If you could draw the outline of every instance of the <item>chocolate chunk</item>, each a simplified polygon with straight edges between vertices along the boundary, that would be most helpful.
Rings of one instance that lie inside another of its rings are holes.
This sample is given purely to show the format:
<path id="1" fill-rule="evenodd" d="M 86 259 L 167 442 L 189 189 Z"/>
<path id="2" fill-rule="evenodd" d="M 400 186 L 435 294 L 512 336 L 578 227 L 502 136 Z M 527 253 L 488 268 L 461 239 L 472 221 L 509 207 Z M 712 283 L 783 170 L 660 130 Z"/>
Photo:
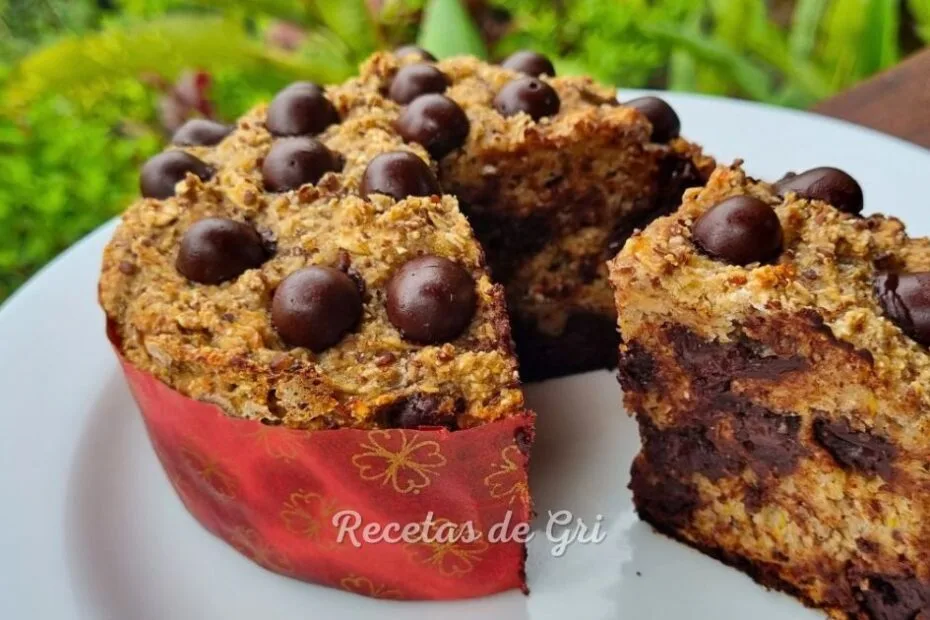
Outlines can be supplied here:
<path id="1" fill-rule="evenodd" d="M 469 324 L 476 309 L 477 299 L 474 280 L 464 268 L 446 258 L 429 255 L 410 260 L 394 273 L 387 285 L 387 317 L 406 339 L 423 344 L 433 344 L 454 340 Z"/>
<path id="2" fill-rule="evenodd" d="M 876 276 L 874 288 L 886 316 L 905 332 L 909 336 L 924 346 L 930 346 L 930 271 L 914 273 L 887 273 Z"/>
<path id="3" fill-rule="evenodd" d="M 390 406 L 385 413 L 385 425 L 390 428 L 416 429 L 422 427 L 443 427 L 454 431 L 457 427 L 457 412 L 444 405 L 444 399 L 440 396 L 433 394 L 424 394 L 416 393 Z"/>
<path id="4" fill-rule="evenodd" d="M 140 189 L 143 196 L 148 198 L 165 199 L 175 195 L 175 185 L 186 177 L 187 173 L 191 173 L 203 180 L 209 179 L 214 172 L 206 163 L 194 156 L 180 150 L 169 150 L 156 155 L 149 159 L 143 166 L 140 173 Z"/>
<path id="5" fill-rule="evenodd" d="M 391 84 L 388 93 L 389 98 L 398 103 L 404 105 L 409 103 L 418 97 L 430 93 L 443 93 L 450 84 L 448 77 L 433 65 L 425 63 L 416 63 L 405 66 L 398 71 Z"/>
<path id="6" fill-rule="evenodd" d="M 504 85 L 494 98 L 493 105 L 500 114 L 507 117 L 523 112 L 527 114 L 536 121 L 544 117 L 556 115 L 560 108 L 560 101 L 557 93 L 550 85 L 536 78 L 530 77 L 522 77 L 514 80 Z"/>
<path id="7" fill-rule="evenodd" d="M 694 485 L 682 481 L 668 473 L 645 464 L 639 458 L 634 461 L 631 474 L 631 481 L 629 487 L 632 491 L 637 512 L 643 519 L 659 528 L 680 527 L 687 524 L 693 511 L 700 505 L 700 494 Z"/>
<path id="8" fill-rule="evenodd" d="M 687 329 L 680 326 L 674 326 L 667 329 L 668 337 L 675 349 L 678 362 L 685 368 L 692 377 L 692 388 L 698 392 L 711 394 L 728 390 L 733 379 L 744 378 L 777 380 L 784 374 L 808 369 L 808 362 L 801 356 L 783 357 L 759 354 L 760 343 L 744 339 L 726 344 L 703 339 Z"/>
<path id="9" fill-rule="evenodd" d="M 651 141 L 658 143 L 666 143 L 675 138 L 679 137 L 681 125 L 679 117 L 671 106 L 662 99 L 650 96 L 633 99 L 623 104 L 623 105 L 637 109 L 647 118 L 652 125 Z"/>
<path id="10" fill-rule="evenodd" d="M 372 194 L 385 194 L 397 200 L 402 200 L 410 196 L 428 196 L 441 194 L 441 189 L 435 175 L 424 161 L 414 154 L 407 151 L 395 151 L 381 154 L 371 160 L 363 173 L 360 189 L 362 197 L 367 197 Z"/>
<path id="11" fill-rule="evenodd" d="M 338 113 L 320 86 L 312 82 L 296 82 L 283 89 L 272 100 L 267 109 L 266 127 L 275 136 L 315 135 L 321 132 L 328 126 L 339 122 Z"/>
<path id="12" fill-rule="evenodd" d="M 416 45 L 405 45 L 396 49 L 394 52 L 395 57 L 400 58 L 408 56 L 418 56 L 425 60 L 432 61 L 436 61 L 436 57 L 424 49 Z"/>
<path id="13" fill-rule="evenodd" d="M 799 174 L 790 173 L 774 184 L 776 191 L 783 196 L 789 192 L 794 192 L 805 198 L 813 200 L 820 200 L 828 203 L 840 210 L 852 214 L 859 214 L 863 208 L 864 201 L 862 188 L 856 180 L 844 171 L 830 167 L 818 167 Z"/>
<path id="14" fill-rule="evenodd" d="M 623 389 L 628 392 L 646 390 L 654 380 L 656 368 L 655 360 L 645 348 L 637 342 L 633 341 L 621 346 L 620 351 L 618 369 L 618 379 Z"/>
<path id="15" fill-rule="evenodd" d="M 176 263 L 176 269 L 189 280 L 204 284 L 216 284 L 236 278 L 246 270 L 259 267 L 268 257 L 262 238 L 253 227 L 245 223 L 225 218 L 210 217 L 199 220 L 189 227 L 182 237 Z"/>
<path id="16" fill-rule="evenodd" d="M 740 465 L 749 466 L 760 478 L 770 474 L 781 476 L 790 474 L 796 467 L 799 459 L 808 453 L 798 439 L 801 423 L 800 415 L 777 413 L 739 396 L 727 393 L 714 399 L 713 406 L 726 413 L 733 427 L 733 438 L 739 447 L 733 448 L 722 448 L 723 452 L 737 455 Z"/>
<path id="17" fill-rule="evenodd" d="M 704 340 L 682 327 L 670 327 L 665 330 L 679 362 L 692 378 L 693 405 L 686 418 L 688 425 L 659 429 L 647 420 L 639 420 L 645 453 L 653 467 L 683 474 L 698 472 L 711 479 L 737 474 L 747 468 L 752 469 L 759 478 L 790 473 L 807 451 L 798 439 L 801 423 L 800 416 L 770 410 L 730 391 L 731 381 L 741 378 L 777 379 L 784 373 L 806 368 L 804 358 L 761 356 L 748 342 L 722 343 Z M 723 424 L 729 428 L 729 432 L 720 432 Z"/>
<path id="18" fill-rule="evenodd" d="M 693 226 L 693 239 L 697 246 L 708 255 L 732 264 L 745 265 L 756 262 L 765 262 L 776 258 L 782 249 L 783 234 L 780 222 L 773 209 L 761 200 L 748 196 L 734 196 L 724 200 L 701 215 Z"/>
<path id="19" fill-rule="evenodd" d="M 866 578 L 867 585 L 864 589 L 858 588 L 857 597 L 871 620 L 917 620 L 921 614 L 930 614 L 930 585 L 921 582 L 915 577 L 910 576 L 896 577 L 884 575 L 871 575 Z"/>
<path id="20" fill-rule="evenodd" d="M 396 121 L 396 129 L 406 141 L 422 144 L 434 158 L 438 159 L 464 144 L 469 132 L 470 126 L 468 118 L 460 106 L 446 96 L 438 94 L 428 94 L 419 97 L 407 106 Z"/>
<path id="21" fill-rule="evenodd" d="M 554 67 L 551 61 L 545 56 L 536 52 L 528 50 L 521 50 L 512 54 L 500 64 L 507 69 L 523 73 L 532 77 L 537 77 L 541 75 L 546 75 L 553 77 L 556 75 Z"/>
<path id="22" fill-rule="evenodd" d="M 322 266 L 311 266 L 299 270 L 286 277 L 276 289 L 272 302 L 272 323 L 282 340 L 292 346 L 304 347 L 319 353 L 340 341 L 346 333 L 355 328 L 362 316 L 362 299 L 356 284 L 348 275 L 334 268 Z"/>
<path id="23" fill-rule="evenodd" d="M 643 446 L 642 452 L 652 468 L 671 476 L 687 478 L 693 473 L 699 473 L 712 480 L 718 480 L 726 475 L 741 470 L 739 464 L 733 460 L 736 456 L 721 450 L 715 443 L 711 426 L 718 416 L 718 412 L 712 411 L 705 400 L 700 405 L 696 406 L 693 413 L 702 424 L 698 424 L 660 429 L 647 418 L 640 419 L 639 423 Z"/>
<path id="24" fill-rule="evenodd" d="M 759 479 L 790 474 L 807 452 L 798 439 L 801 425 L 800 416 L 775 412 L 753 403 L 747 399 L 727 392 L 719 392 L 712 395 L 705 394 L 694 403 L 687 417 L 689 425 L 658 429 L 648 419 L 640 420 L 640 429 L 643 440 L 643 452 L 652 467 L 680 476 L 698 473 L 712 480 L 741 473 L 745 469 L 751 469 Z M 719 432 L 723 424 L 730 426 L 730 433 Z"/>
<path id="25" fill-rule="evenodd" d="M 328 148 L 316 139 L 307 137 L 282 138 L 274 142 L 262 165 L 263 182 L 267 191 L 280 192 L 296 189 L 307 183 L 316 184 L 326 172 L 339 171 L 341 161 Z"/>
<path id="26" fill-rule="evenodd" d="M 172 144 L 183 146 L 211 146 L 216 145 L 232 132 L 233 126 L 228 125 L 205 119 L 191 119 L 182 125 L 174 134 L 172 138 Z"/>
<path id="27" fill-rule="evenodd" d="M 819 416 L 813 423 L 813 433 L 816 440 L 842 467 L 855 470 L 868 475 L 877 475 L 888 481 L 891 477 L 893 463 L 897 453 L 896 447 L 885 438 L 868 431 L 855 431 L 846 418 L 833 421 Z"/>

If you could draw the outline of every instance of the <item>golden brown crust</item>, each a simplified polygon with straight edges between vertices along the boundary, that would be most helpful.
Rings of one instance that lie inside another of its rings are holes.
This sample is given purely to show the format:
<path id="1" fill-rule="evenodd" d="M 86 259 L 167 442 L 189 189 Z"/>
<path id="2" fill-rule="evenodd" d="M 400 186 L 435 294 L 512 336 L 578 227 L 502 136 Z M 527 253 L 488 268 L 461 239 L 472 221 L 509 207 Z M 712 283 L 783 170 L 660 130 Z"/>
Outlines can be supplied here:
<path id="1" fill-rule="evenodd" d="M 433 405 L 457 416 L 462 427 L 499 418 L 523 409 L 501 287 L 490 282 L 481 250 L 453 197 L 411 198 L 396 202 L 380 195 L 364 201 L 356 194 L 362 171 L 374 154 L 407 148 L 428 161 L 421 147 L 403 145 L 383 116 L 376 112 L 330 127 L 319 139 L 346 158 L 342 173 L 325 175 L 317 185 L 277 195 L 263 192 L 260 165 L 273 140 L 264 127 L 264 106 L 241 119 L 235 131 L 215 148 L 186 148 L 218 170 L 206 184 L 191 175 L 178 186 L 178 196 L 164 201 L 143 198 L 129 208 L 105 253 L 100 286 L 100 300 L 109 318 L 115 323 L 127 359 L 188 395 L 220 404 L 230 414 L 303 428 L 383 426 L 383 413 L 404 400 L 433 398 Z M 404 340 L 387 319 L 383 291 L 388 276 L 407 259 L 423 252 L 448 257 L 465 266 L 478 284 L 478 310 L 468 329 L 456 341 L 437 346 L 418 346 Z M 269 302 L 276 285 L 288 274 L 306 265 L 345 265 L 365 282 L 367 293 L 360 327 L 333 347 L 319 354 L 284 345 L 270 324 Z M 194 284 L 179 274 L 174 265 L 180 237 L 191 223 L 209 215 L 248 221 L 278 245 L 274 256 L 262 265 L 219 287 Z"/>
<path id="2" fill-rule="evenodd" d="M 863 219 L 842 213 L 825 203 L 775 195 L 772 186 L 748 178 L 738 166 L 717 169 L 704 190 L 688 192 L 682 209 L 634 236 L 610 265 L 623 337 L 620 370 L 627 407 L 636 414 L 645 445 L 635 464 L 632 484 L 639 513 L 661 529 L 742 568 L 767 585 L 785 589 L 838 618 L 911 618 L 930 610 L 930 516 L 928 457 L 930 354 L 885 317 L 871 286 L 880 269 L 925 270 L 930 266 L 930 242 L 908 238 L 900 221 L 878 215 Z M 698 216 L 728 196 L 750 194 L 773 206 L 785 232 L 785 250 L 771 265 L 731 266 L 703 255 L 691 241 L 691 226 Z"/>
<path id="3" fill-rule="evenodd" d="M 441 61 L 436 65 L 451 81 L 445 94 L 461 106 L 472 126 L 465 144 L 439 161 L 440 178 L 446 191 L 457 195 L 486 252 L 493 275 L 505 287 L 511 316 L 521 329 L 514 330 L 525 378 L 535 379 L 604 367 L 604 360 L 612 360 L 617 338 L 600 330 L 573 328 L 584 316 L 612 323 L 615 312 L 605 264 L 633 229 L 678 206 L 683 188 L 704 183 L 715 163 L 687 140 L 675 139 L 668 144 L 650 143 L 651 124 L 638 110 L 617 104 L 615 90 L 598 84 L 586 77 L 542 77 L 561 99 L 559 113 L 536 121 L 526 114 L 504 117 L 494 109 L 493 100 L 500 88 L 521 74 L 465 56 Z M 396 117 L 402 108 L 384 96 L 399 68 L 418 60 L 378 53 L 362 66 L 360 76 L 335 89 L 334 98 L 343 114 L 365 116 L 375 106 Z"/>
<path id="4" fill-rule="evenodd" d="M 749 179 L 738 166 L 717 169 L 704 191 L 690 190 L 680 211 L 654 222 L 646 232 L 634 236 L 610 265 L 623 336 L 635 339 L 647 313 L 650 319 L 685 325 L 706 338 L 727 340 L 735 324 L 761 309 L 791 314 L 813 309 L 837 338 L 857 349 L 869 351 L 873 357 L 881 414 L 897 417 L 897 410 L 916 411 L 930 407 L 930 354 L 884 315 L 873 291 L 873 278 L 881 270 L 930 271 L 930 238 L 909 239 L 899 219 L 877 215 L 865 219 L 845 214 L 820 201 L 807 201 L 792 194 L 782 200 L 770 185 Z M 744 267 L 723 264 L 700 253 L 691 241 L 691 225 L 700 214 L 730 195 L 753 194 L 775 208 L 785 233 L 785 250 L 775 264 Z M 930 420 L 913 420 L 928 425 Z"/>

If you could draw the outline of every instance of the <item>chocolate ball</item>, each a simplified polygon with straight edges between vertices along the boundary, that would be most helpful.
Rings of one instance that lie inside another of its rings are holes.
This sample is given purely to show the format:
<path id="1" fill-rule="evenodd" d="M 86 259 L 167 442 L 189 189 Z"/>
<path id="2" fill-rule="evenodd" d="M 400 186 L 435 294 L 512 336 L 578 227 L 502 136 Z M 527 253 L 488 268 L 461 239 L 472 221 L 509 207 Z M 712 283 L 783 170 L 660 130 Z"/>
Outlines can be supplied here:
<path id="1" fill-rule="evenodd" d="M 409 196 L 428 196 L 441 194 L 439 183 L 429 166 L 417 156 L 407 151 L 394 151 L 378 155 L 370 161 L 363 174 L 360 190 L 362 196 L 367 197 L 372 194 L 384 194 L 401 201 Z"/>
<path id="2" fill-rule="evenodd" d="M 560 106 L 560 101 L 557 93 L 550 85 L 536 78 L 530 77 L 523 77 L 514 80 L 504 85 L 494 98 L 493 104 L 496 110 L 502 115 L 508 117 L 524 112 L 537 121 L 544 117 L 552 116 L 558 113 Z"/>
<path id="3" fill-rule="evenodd" d="M 452 261 L 443 257 L 428 255 L 410 260 L 393 274 L 387 286 L 387 310 L 389 320 L 401 333 L 405 339 L 422 344 L 435 344 L 453 340 L 467 328 L 475 312 L 477 301 L 474 279 L 464 268 Z"/>
<path id="4" fill-rule="evenodd" d="M 521 50 L 512 54 L 500 64 L 501 66 L 510 70 L 523 73 L 533 77 L 537 77 L 541 75 L 546 75 L 553 77 L 556 75 L 554 67 L 551 61 L 545 56 L 536 52 L 528 50 Z"/>
<path id="5" fill-rule="evenodd" d="M 227 125 L 207 119 L 191 119 L 182 125 L 173 135 L 172 144 L 183 146 L 214 146 L 220 142 L 233 131 L 233 126 Z"/>
<path id="6" fill-rule="evenodd" d="M 861 213 L 864 205 L 864 200 L 862 188 L 856 180 L 848 174 L 840 169 L 829 167 L 817 167 L 798 174 L 790 173 L 774 184 L 776 191 L 783 196 L 790 192 L 794 192 L 804 198 L 811 200 L 820 200 L 829 204 L 841 211 L 855 215 Z"/>
<path id="7" fill-rule="evenodd" d="M 149 198 L 164 199 L 174 196 L 176 184 L 185 178 L 187 173 L 191 173 L 203 180 L 209 179 L 214 172 L 206 163 L 194 156 L 180 150 L 169 150 L 156 155 L 149 159 L 143 166 L 140 173 L 140 189 L 143 196 Z"/>
<path id="8" fill-rule="evenodd" d="M 190 280 L 203 284 L 217 284 L 236 278 L 246 270 L 259 267 L 268 257 L 262 238 L 253 227 L 245 223 L 225 218 L 209 217 L 197 221 L 187 229 L 182 238 L 175 265 L 178 272 Z"/>
<path id="9" fill-rule="evenodd" d="M 435 56 L 417 45 L 405 45 L 396 49 L 394 52 L 395 57 L 402 58 L 409 56 L 417 56 L 428 61 L 436 61 Z"/>
<path id="10" fill-rule="evenodd" d="M 701 215 L 693 226 L 693 240 L 700 249 L 710 256 L 732 264 L 745 265 L 756 262 L 766 262 L 776 257 L 782 249 L 783 233 L 778 217 L 772 208 L 761 200 L 748 196 L 734 196 L 724 200 Z"/>
<path id="11" fill-rule="evenodd" d="M 389 89 L 388 96 L 394 101 L 403 105 L 409 103 L 421 95 L 432 93 L 443 93 L 449 85 L 449 80 L 442 72 L 433 65 L 425 63 L 414 63 L 400 69 L 394 78 Z"/>
<path id="12" fill-rule="evenodd" d="M 324 145 L 316 139 L 307 137 L 282 138 L 276 141 L 263 161 L 262 170 L 264 186 L 268 191 L 281 192 L 297 188 L 306 183 L 315 184 L 327 172 L 340 170 L 340 159 Z"/>
<path id="13" fill-rule="evenodd" d="M 875 290 L 885 315 L 915 341 L 925 346 L 930 346 L 930 271 L 913 273 L 892 273 L 880 274 L 876 277 Z"/>
<path id="14" fill-rule="evenodd" d="M 362 316 L 362 298 L 356 283 L 347 275 L 338 269 L 322 266 L 311 266 L 299 270 L 286 277 L 278 286 L 272 300 L 272 324 L 283 341 L 291 346 L 307 348 L 315 352 L 322 352 L 340 341 L 346 333 L 354 329 Z"/>
<path id="15" fill-rule="evenodd" d="M 272 100 L 267 109 L 266 128 L 275 136 L 315 135 L 323 131 L 326 127 L 339 122 L 339 117 L 335 108 L 326 96 L 324 90 L 314 82 L 296 82 L 281 90 Z"/>
<path id="16" fill-rule="evenodd" d="M 396 123 L 396 130 L 406 141 L 420 143 L 434 158 L 439 159 L 464 144 L 469 132 L 470 124 L 466 114 L 458 104 L 444 95 L 436 94 L 428 94 L 419 97 L 403 110 Z"/>
<path id="17" fill-rule="evenodd" d="M 665 101 L 657 97 L 649 96 L 630 100 L 622 105 L 637 109 L 646 117 L 652 125 L 651 141 L 657 143 L 666 143 L 680 135 L 681 122 L 678 116 L 672 107 Z"/>

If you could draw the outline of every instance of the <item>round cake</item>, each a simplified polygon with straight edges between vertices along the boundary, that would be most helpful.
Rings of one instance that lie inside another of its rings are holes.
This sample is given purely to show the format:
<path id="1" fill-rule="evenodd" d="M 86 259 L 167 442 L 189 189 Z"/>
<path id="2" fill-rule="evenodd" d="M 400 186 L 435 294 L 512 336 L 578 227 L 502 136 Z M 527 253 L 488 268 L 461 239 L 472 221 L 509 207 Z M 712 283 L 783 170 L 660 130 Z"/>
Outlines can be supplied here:
<path id="1" fill-rule="evenodd" d="M 488 540 L 494 524 L 527 525 L 531 515 L 527 468 L 535 417 L 525 407 L 517 366 L 534 379 L 614 365 L 616 353 L 615 311 L 604 265 L 636 227 L 676 207 L 684 188 L 703 183 L 713 163 L 679 135 L 680 121 L 660 99 L 646 98 L 619 105 L 612 91 L 585 78 L 557 77 L 551 63 L 539 54 L 519 53 L 495 67 L 467 57 L 436 62 L 420 49 L 406 49 L 369 58 L 356 79 L 326 89 L 309 81 L 292 84 L 230 126 L 198 118 L 179 128 L 167 150 L 148 161 L 140 171 L 141 198 L 128 208 L 104 255 L 99 291 L 110 334 L 160 460 L 183 502 L 203 525 L 266 568 L 306 580 L 389 598 L 461 598 L 525 586 L 525 542 L 518 537 Z M 346 510 L 381 528 L 426 524 L 420 539 L 355 545 L 336 534 Z M 435 523 L 476 529 L 478 536 L 436 541 Z"/>

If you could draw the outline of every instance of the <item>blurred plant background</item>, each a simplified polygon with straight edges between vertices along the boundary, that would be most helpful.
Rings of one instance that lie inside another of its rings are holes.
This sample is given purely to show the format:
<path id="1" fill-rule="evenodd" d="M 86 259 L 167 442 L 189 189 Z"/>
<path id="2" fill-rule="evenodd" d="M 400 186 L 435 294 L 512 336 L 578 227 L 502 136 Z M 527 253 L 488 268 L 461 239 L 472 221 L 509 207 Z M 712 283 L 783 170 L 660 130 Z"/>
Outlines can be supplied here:
<path id="1" fill-rule="evenodd" d="M 347 78 L 370 52 L 416 40 L 439 57 L 467 52 L 495 60 L 519 48 L 533 48 L 555 58 L 558 73 L 585 73 L 624 87 L 655 87 L 734 96 L 804 108 L 894 63 L 930 40 L 930 0 L 281 0 L 0 0 L 0 301 L 53 256 L 123 208 L 136 192 L 139 164 L 162 147 L 167 136 L 188 117 L 204 116 L 230 120 L 295 78 L 331 82 Z"/>

